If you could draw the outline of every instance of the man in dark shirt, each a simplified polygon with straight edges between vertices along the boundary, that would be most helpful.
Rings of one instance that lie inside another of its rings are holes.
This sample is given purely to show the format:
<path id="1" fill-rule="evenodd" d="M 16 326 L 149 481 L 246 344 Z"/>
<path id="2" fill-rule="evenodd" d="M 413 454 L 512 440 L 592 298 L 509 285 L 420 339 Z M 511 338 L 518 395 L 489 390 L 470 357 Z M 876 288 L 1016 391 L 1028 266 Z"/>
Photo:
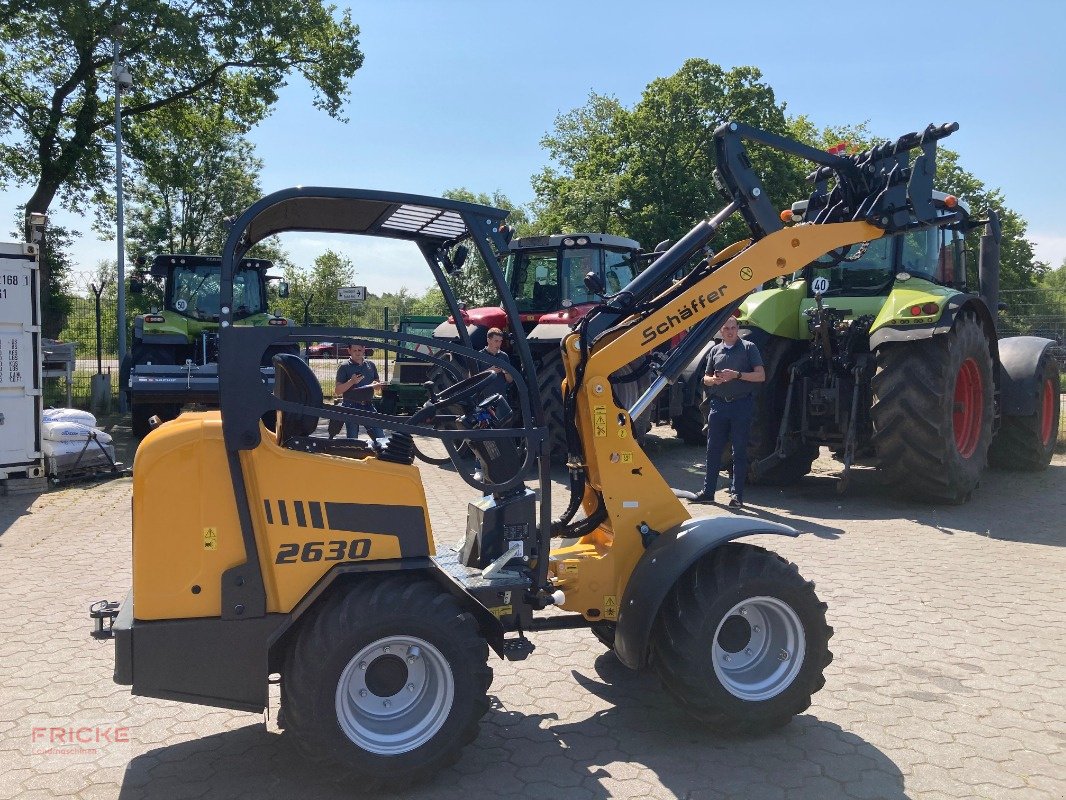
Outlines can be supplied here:
<path id="1" fill-rule="evenodd" d="M 488 330 L 486 337 L 487 346 L 480 351 L 489 355 L 497 361 L 510 365 L 511 363 L 509 356 L 506 352 L 501 349 L 504 339 L 504 335 L 501 329 L 493 327 Z M 484 367 L 486 369 L 491 369 L 504 378 L 507 383 L 512 383 L 512 378 L 508 373 L 500 368 L 489 365 Z M 499 391 L 503 390 L 502 384 Z"/>
<path id="2" fill-rule="evenodd" d="M 371 400 L 374 386 L 378 383 L 378 374 L 375 364 L 365 360 L 365 345 L 358 343 L 349 345 L 349 360 L 340 365 L 337 372 L 335 394 L 342 396 L 342 407 L 374 410 Z M 356 422 L 345 421 L 346 437 L 353 439 L 358 437 L 360 424 Z M 383 429 L 370 425 L 363 425 L 373 442 L 384 436 Z"/>
<path id="3" fill-rule="evenodd" d="M 754 411 L 754 392 L 757 384 L 766 380 L 761 354 L 756 345 L 740 338 L 738 321 L 731 316 L 723 326 L 720 333 L 722 340 L 711 348 L 706 361 L 704 382 L 709 400 L 708 435 L 705 484 L 703 490 L 694 498 L 698 502 L 713 502 L 717 484 L 723 450 L 728 442 L 732 442 L 733 464 L 729 508 L 743 508 L 743 496 L 747 465 L 747 448 Z"/>

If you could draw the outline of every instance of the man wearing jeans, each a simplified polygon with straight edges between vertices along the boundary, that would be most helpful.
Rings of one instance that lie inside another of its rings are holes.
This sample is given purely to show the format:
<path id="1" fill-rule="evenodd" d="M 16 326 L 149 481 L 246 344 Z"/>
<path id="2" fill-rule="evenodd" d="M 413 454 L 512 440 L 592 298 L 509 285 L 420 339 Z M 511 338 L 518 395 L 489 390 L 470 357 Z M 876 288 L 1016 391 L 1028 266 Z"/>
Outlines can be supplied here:
<path id="1" fill-rule="evenodd" d="M 339 366 L 337 373 L 335 393 L 341 395 L 343 407 L 363 409 L 373 411 L 374 409 L 371 399 L 373 395 L 373 387 L 378 381 L 378 374 L 375 364 L 365 360 L 365 348 L 363 344 L 356 343 L 349 346 L 349 360 Z M 345 421 L 346 438 L 353 439 L 358 437 L 360 423 Z M 384 436 L 382 429 L 371 425 L 363 425 L 373 442 Z"/>
<path id="2" fill-rule="evenodd" d="M 761 354 L 756 345 L 740 338 L 738 321 L 731 316 L 720 330 L 721 341 L 710 349 L 706 364 L 704 381 L 709 401 L 708 436 L 705 485 L 695 498 L 696 502 L 713 502 L 724 448 L 728 442 L 732 442 L 733 464 L 729 508 L 739 509 L 743 507 L 743 496 L 747 465 L 747 448 L 754 411 L 754 392 L 757 384 L 766 380 Z"/>

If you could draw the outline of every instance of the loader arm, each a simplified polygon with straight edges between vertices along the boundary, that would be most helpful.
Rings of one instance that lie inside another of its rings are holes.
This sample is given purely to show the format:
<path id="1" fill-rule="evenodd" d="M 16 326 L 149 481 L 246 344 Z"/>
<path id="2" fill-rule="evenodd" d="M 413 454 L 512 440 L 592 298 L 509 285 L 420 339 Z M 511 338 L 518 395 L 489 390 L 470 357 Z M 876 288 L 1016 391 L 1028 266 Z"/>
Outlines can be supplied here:
<path id="1" fill-rule="evenodd" d="M 547 569 L 566 592 L 566 607 L 592 618 L 617 619 L 617 604 L 645 550 L 662 534 L 684 523 L 691 516 L 634 438 L 631 422 L 701 351 L 746 296 L 766 282 L 794 272 L 823 255 L 895 232 L 929 224 L 926 211 L 932 186 L 924 178 L 934 159 L 936 140 L 953 132 L 957 125 L 930 126 L 922 134 L 908 134 L 896 141 L 853 156 L 833 155 L 732 122 L 716 131 L 719 165 L 718 183 L 732 200 L 720 213 L 700 223 L 628 286 L 592 312 L 562 343 L 566 373 L 563 390 L 573 424 L 570 465 L 582 474 L 584 519 L 568 527 L 579 535 L 578 541 L 553 551 Z M 786 227 L 774 210 L 743 146 L 746 138 L 816 162 L 812 202 L 820 211 L 808 223 Z M 632 408 L 623 408 L 615 401 L 608 376 L 686 329 L 691 333 L 660 367 L 651 386 Z M 687 277 L 674 283 L 665 278 L 702 254 L 723 222 L 737 212 L 744 218 L 753 236 L 705 257 Z M 908 152 L 919 147 L 923 150 L 911 168 Z M 557 535 L 574 536 L 565 526 L 556 526 Z"/>

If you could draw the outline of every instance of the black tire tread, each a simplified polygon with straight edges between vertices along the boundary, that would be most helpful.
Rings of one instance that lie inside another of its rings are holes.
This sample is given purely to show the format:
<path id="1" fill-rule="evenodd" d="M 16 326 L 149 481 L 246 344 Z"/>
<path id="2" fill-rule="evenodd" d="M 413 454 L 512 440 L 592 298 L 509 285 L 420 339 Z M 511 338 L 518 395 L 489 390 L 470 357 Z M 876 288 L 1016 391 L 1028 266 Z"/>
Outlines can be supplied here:
<path id="1" fill-rule="evenodd" d="M 813 582 L 803 580 L 794 564 L 763 548 L 745 543 L 730 542 L 720 547 L 688 569 L 669 592 L 660 609 L 651 643 L 651 662 L 665 691 L 691 716 L 726 733 L 757 734 L 775 730 L 810 707 L 812 696 L 825 685 L 824 671 L 834 658 L 827 645 L 834 631 L 825 621 L 826 604 L 818 600 Z M 692 647 L 716 598 L 756 580 L 772 582 L 778 591 L 799 599 L 815 617 L 807 632 L 808 650 L 805 663 L 794 683 L 779 696 L 759 705 L 733 702 L 728 705 L 716 703 L 705 689 L 699 670 L 703 668 L 710 648 L 698 648 L 695 656 Z"/>
<path id="2" fill-rule="evenodd" d="M 872 382 L 873 398 L 871 409 L 873 432 L 871 441 L 883 476 L 887 483 L 910 495 L 955 503 L 965 501 L 976 487 L 986 463 L 991 436 L 993 415 L 992 364 L 987 340 L 979 323 L 972 316 L 964 315 L 957 319 L 952 331 L 925 340 L 881 346 L 876 353 L 877 368 Z M 952 419 L 952 404 L 958 367 L 968 356 L 977 359 L 984 380 L 985 416 L 981 438 L 973 454 L 966 460 L 957 452 Z"/>
<path id="3" fill-rule="evenodd" d="M 999 430 L 993 440 L 988 455 L 990 465 L 1000 469 L 1027 471 L 1039 471 L 1048 468 L 1056 443 L 1056 435 L 1047 446 L 1041 440 L 1042 411 L 1038 397 L 1038 409 L 1036 413 L 1026 416 L 1002 416 Z M 1046 353 L 1037 368 L 1041 388 L 1045 380 L 1052 379 L 1055 396 L 1059 399 L 1060 379 L 1058 363 L 1050 353 Z M 1061 404 L 1060 400 L 1053 411 L 1052 431 L 1057 431 L 1060 423 Z"/>
<path id="4" fill-rule="evenodd" d="M 288 654 L 282 675 L 282 703 L 286 725 L 284 734 L 304 757 L 316 764 L 342 765 L 356 779 L 361 790 L 399 789 L 424 781 L 440 770 L 456 762 L 463 748 L 478 736 L 480 720 L 491 707 L 487 693 L 494 675 L 488 664 L 488 648 L 472 614 L 462 611 L 455 599 L 430 580 L 403 575 L 391 575 L 383 578 L 364 578 L 347 584 L 344 591 L 335 591 L 301 628 Z M 401 617 L 406 613 L 436 628 L 459 646 L 474 668 L 470 672 L 477 686 L 472 708 L 456 710 L 467 715 L 458 734 L 441 743 L 439 752 L 420 765 L 387 775 L 361 772 L 344 759 L 344 753 L 352 747 L 337 727 L 335 715 L 327 719 L 316 717 L 315 695 L 320 690 L 319 669 L 339 637 L 365 623 Z"/>
<path id="5" fill-rule="evenodd" d="M 537 385 L 544 411 L 546 424 L 548 429 L 548 444 L 551 462 L 564 463 L 567 457 L 567 445 L 561 388 L 562 381 L 565 377 L 565 370 L 560 353 L 556 347 L 545 353 L 536 368 Z"/>

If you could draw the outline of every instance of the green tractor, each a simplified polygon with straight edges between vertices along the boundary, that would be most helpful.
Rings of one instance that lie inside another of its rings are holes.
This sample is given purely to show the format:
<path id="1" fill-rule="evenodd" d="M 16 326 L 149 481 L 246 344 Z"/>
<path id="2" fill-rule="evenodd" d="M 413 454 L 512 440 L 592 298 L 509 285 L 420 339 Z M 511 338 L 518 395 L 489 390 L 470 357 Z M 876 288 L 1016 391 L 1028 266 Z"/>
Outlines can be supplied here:
<path id="1" fill-rule="evenodd" d="M 424 344 L 416 344 L 398 352 L 393 363 L 393 370 L 388 382 L 383 388 L 379 407 L 383 414 L 411 414 L 420 409 L 429 397 L 424 384 L 431 379 L 430 375 L 433 365 L 426 357 L 434 354 L 435 350 Z M 401 334 L 400 343 L 404 344 L 403 333 L 432 338 L 437 327 L 446 320 L 444 316 L 403 315 L 396 330 Z"/>
<path id="2" fill-rule="evenodd" d="M 749 454 L 751 481 L 774 485 L 794 483 L 809 472 L 821 446 L 829 446 L 845 466 L 838 489 L 845 489 L 850 469 L 857 458 L 873 460 L 887 482 L 903 493 L 935 501 L 964 502 L 976 487 L 986 464 L 1013 469 L 1044 469 L 1056 444 L 1059 419 L 1059 371 L 1051 340 L 1028 336 L 997 338 L 999 245 L 999 220 L 992 214 L 981 238 L 978 294 L 968 288 L 963 234 L 982 225 L 957 198 L 934 192 L 935 223 L 926 228 L 884 238 L 827 255 L 772 288 L 751 294 L 738 311 L 743 335 L 760 347 L 768 377 L 758 396 Z M 808 212 L 806 201 L 792 206 L 792 221 L 801 223 Z"/>
<path id="3" fill-rule="evenodd" d="M 220 305 L 220 256 L 166 254 L 156 256 L 151 263 L 150 276 L 163 282 L 163 308 L 136 317 L 131 349 L 120 368 L 120 382 L 131 412 L 133 433 L 140 439 L 149 432 L 153 415 L 161 420 L 174 419 L 187 404 L 218 407 L 218 336 Z M 270 261 L 259 259 L 244 259 L 234 278 L 234 324 L 246 326 L 288 326 L 293 322 L 269 312 L 267 307 Z M 294 345 L 281 345 L 264 355 L 262 365 L 263 380 L 269 384 L 273 379 L 272 356 L 279 352 L 298 352 Z M 143 291 L 141 281 L 131 281 L 131 294 Z M 287 284 L 281 282 L 277 289 L 279 298 L 287 296 Z"/>

